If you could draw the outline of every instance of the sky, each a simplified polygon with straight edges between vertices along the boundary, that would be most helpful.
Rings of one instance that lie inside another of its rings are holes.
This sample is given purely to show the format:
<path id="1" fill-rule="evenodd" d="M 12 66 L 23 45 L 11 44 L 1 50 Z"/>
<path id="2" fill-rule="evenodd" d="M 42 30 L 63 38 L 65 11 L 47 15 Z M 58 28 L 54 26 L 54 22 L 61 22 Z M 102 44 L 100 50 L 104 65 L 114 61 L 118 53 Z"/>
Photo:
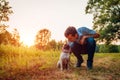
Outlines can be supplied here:
<path id="1" fill-rule="evenodd" d="M 9 0 L 10 6 L 11 6 L 14 13 L 10 15 L 10 19 L 8 23 L 9 27 L 10 25 L 9 30 L 12 31 L 15 27 L 18 30 L 21 38 L 21 41 L 26 44 L 30 44 L 29 45 L 34 43 L 35 36 L 39 30 L 45 28 L 50 30 L 52 35 L 51 38 L 51 39 L 55 39 L 57 41 L 61 40 L 65 40 L 64 33 L 65 29 L 69 26 L 73 26 L 77 28 L 83 26 L 85 26 L 91 29 L 93 24 L 92 23 L 93 19 L 92 15 L 88 14 L 85 14 L 85 8 L 87 5 L 87 1 L 89 0 Z"/>

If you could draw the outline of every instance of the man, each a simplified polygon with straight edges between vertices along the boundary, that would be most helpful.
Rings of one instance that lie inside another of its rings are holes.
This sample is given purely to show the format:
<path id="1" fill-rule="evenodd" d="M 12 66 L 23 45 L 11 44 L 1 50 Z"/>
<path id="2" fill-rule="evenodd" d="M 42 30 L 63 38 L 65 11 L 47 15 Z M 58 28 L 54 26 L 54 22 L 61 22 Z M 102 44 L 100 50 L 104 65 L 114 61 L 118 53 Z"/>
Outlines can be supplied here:
<path id="1" fill-rule="evenodd" d="M 89 29 L 85 27 L 83 27 L 76 29 L 75 27 L 71 26 L 69 26 L 65 31 L 64 36 L 65 34 L 65 36 L 68 40 L 69 44 L 71 47 L 72 51 L 76 57 L 77 58 L 77 62 L 76 67 L 80 67 L 83 62 L 83 58 L 82 58 L 81 54 L 87 53 L 88 55 L 87 64 L 87 68 L 88 70 L 93 68 L 93 60 L 96 46 L 96 42 L 95 42 L 94 38 L 98 38 L 100 35 L 94 31 Z"/>

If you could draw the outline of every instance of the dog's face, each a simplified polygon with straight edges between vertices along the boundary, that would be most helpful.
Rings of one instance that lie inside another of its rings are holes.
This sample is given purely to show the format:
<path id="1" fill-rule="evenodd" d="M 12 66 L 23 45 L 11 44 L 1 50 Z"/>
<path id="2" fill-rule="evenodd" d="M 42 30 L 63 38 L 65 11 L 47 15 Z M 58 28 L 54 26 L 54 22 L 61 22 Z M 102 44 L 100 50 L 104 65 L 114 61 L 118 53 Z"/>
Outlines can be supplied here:
<path id="1" fill-rule="evenodd" d="M 69 45 L 68 44 L 64 44 L 62 48 L 62 51 L 66 53 L 70 53 L 71 51 L 71 49 Z"/>
<path id="2" fill-rule="evenodd" d="M 63 47 L 64 49 L 69 50 L 70 48 L 71 47 L 67 44 L 64 44 Z"/>

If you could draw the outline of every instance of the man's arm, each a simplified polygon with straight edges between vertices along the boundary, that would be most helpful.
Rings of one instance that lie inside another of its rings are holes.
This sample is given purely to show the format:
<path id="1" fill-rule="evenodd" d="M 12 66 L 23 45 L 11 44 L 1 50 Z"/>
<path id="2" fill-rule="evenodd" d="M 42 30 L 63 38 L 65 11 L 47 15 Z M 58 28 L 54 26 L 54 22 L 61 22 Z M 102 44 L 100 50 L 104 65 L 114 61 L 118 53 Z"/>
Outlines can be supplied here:
<path id="1" fill-rule="evenodd" d="M 80 44 L 82 45 L 85 44 L 85 40 L 90 37 L 97 38 L 101 37 L 100 36 L 100 34 L 96 33 L 94 34 L 87 34 L 82 36 L 80 40 Z"/>
<path id="2" fill-rule="evenodd" d="M 96 33 L 94 34 L 90 34 L 84 35 L 86 39 L 87 38 L 91 37 L 95 38 L 99 38 L 100 36 L 100 34 Z"/>

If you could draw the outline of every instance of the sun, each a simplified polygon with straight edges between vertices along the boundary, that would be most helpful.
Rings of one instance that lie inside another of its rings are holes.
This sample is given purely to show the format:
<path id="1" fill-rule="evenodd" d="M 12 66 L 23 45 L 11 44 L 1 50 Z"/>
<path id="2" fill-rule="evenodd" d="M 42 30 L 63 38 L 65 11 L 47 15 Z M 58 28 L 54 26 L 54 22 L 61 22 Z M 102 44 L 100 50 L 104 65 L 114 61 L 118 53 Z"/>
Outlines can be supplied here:
<path id="1" fill-rule="evenodd" d="M 21 37 L 21 42 L 23 42 L 23 44 L 29 47 L 33 45 L 34 45 L 34 39 L 31 37 L 27 37 L 23 36 L 25 37 Z"/>

